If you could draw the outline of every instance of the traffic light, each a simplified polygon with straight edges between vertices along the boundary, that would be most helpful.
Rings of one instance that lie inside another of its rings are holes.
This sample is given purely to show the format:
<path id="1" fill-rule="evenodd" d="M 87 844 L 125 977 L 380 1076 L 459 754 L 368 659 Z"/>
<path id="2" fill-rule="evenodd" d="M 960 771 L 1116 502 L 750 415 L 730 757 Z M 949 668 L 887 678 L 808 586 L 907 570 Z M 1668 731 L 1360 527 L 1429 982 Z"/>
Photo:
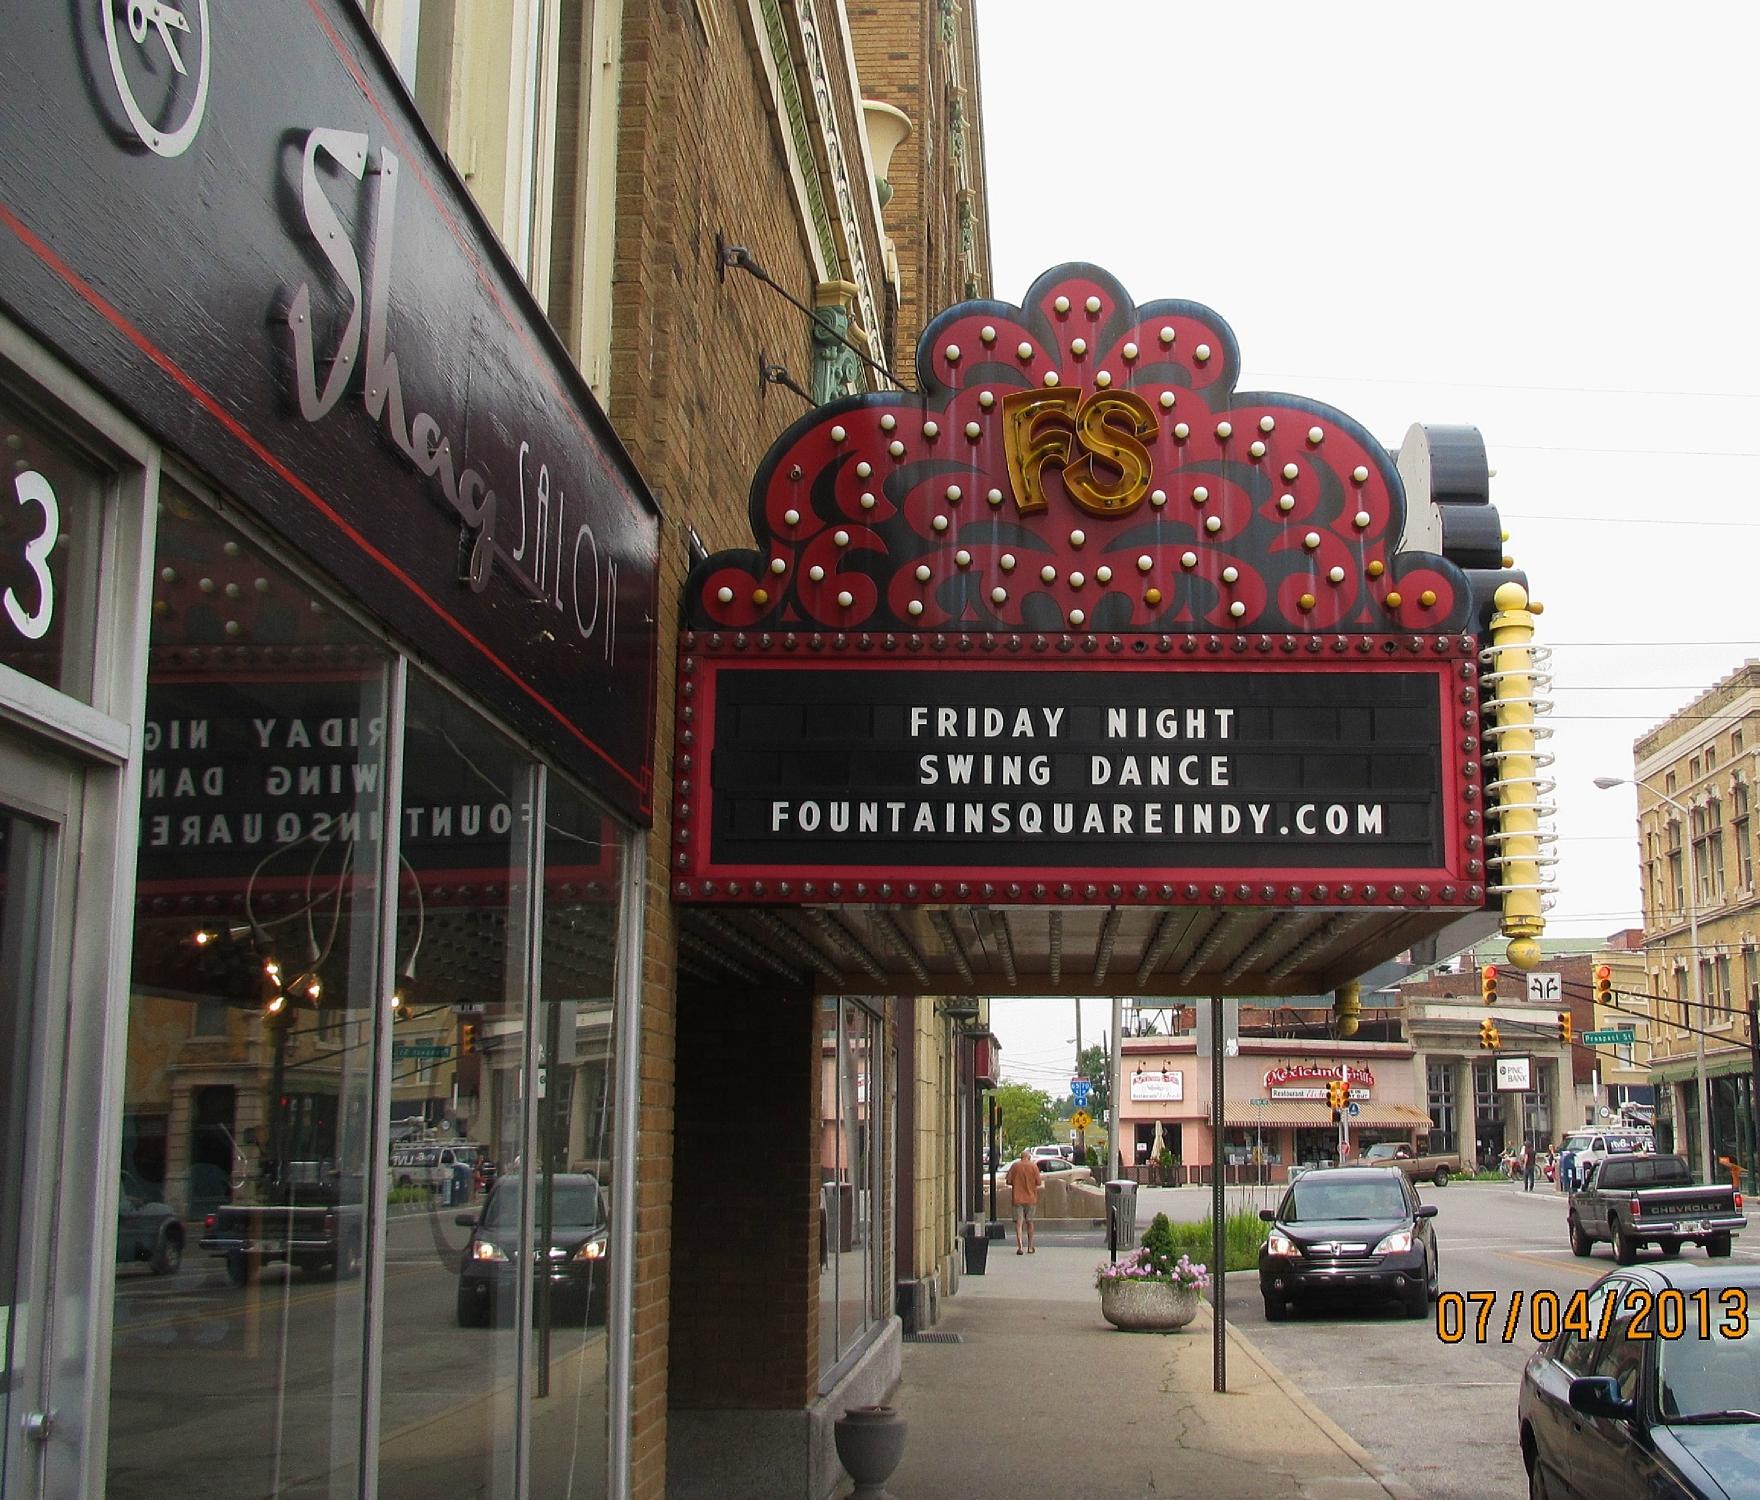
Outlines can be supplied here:
<path id="1" fill-rule="evenodd" d="M 1489 1045 L 1492 1050 L 1498 1050 L 1501 1045 L 1501 1039 L 1499 1029 L 1495 1020 L 1491 1020 L 1489 1031 Z"/>
<path id="2" fill-rule="evenodd" d="M 460 1055 L 472 1053 L 476 1050 L 476 1027 L 474 1022 L 462 1022 L 460 1028 Z"/>
<path id="3" fill-rule="evenodd" d="M 1594 994 L 1596 1002 L 1603 1005 L 1612 1005 L 1613 1001 L 1612 970 L 1610 965 L 1597 965 L 1594 971 Z"/>
<path id="4" fill-rule="evenodd" d="M 1481 1020 L 1480 1025 L 1480 1046 L 1485 1049 L 1496 1050 L 1500 1045 L 1500 1038 L 1496 1022 L 1488 1017 Z"/>
<path id="5" fill-rule="evenodd" d="M 1481 986 L 1484 1003 L 1489 1006 L 1497 1003 L 1498 993 L 1498 970 L 1495 965 L 1487 964 L 1481 968 Z"/>
<path id="6" fill-rule="evenodd" d="M 1568 1045 L 1573 1042 L 1573 1023 L 1571 1013 L 1567 1010 L 1561 1010 L 1557 1015 L 1560 1041 Z"/>
<path id="7" fill-rule="evenodd" d="M 1347 1107 L 1349 1101 L 1347 1084 L 1340 1080 L 1329 1080 L 1327 1086 L 1327 1095 L 1329 1107 L 1334 1111 L 1340 1111 Z"/>

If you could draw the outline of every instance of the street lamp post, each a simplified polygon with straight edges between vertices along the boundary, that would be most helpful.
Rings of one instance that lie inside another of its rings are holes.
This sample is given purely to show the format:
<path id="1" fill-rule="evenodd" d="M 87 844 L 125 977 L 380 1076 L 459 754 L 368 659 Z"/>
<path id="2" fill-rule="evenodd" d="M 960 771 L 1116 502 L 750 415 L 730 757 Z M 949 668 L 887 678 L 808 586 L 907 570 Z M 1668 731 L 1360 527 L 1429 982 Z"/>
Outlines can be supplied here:
<path id="1" fill-rule="evenodd" d="M 1695 1078 L 1698 1102 L 1701 1181 L 1712 1182 L 1712 1157 L 1710 1139 L 1710 1114 L 1704 1045 L 1705 1013 L 1702 1002 L 1697 919 L 1698 895 L 1697 864 L 1690 809 L 1671 796 L 1630 778 L 1596 777 L 1593 784 L 1604 791 L 1620 784 L 1644 789 L 1682 814 L 1688 858 L 1687 884 L 1685 904 L 1689 928 L 1689 992 L 1693 1015 L 1692 1030 L 1695 1047 Z"/>

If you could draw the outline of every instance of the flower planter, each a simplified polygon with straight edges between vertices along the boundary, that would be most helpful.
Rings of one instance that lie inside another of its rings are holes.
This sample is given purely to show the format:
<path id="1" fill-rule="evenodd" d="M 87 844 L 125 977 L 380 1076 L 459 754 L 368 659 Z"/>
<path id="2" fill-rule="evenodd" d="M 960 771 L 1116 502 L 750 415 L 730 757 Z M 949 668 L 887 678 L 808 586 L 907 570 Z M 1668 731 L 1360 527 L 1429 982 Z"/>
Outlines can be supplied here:
<path id="1" fill-rule="evenodd" d="M 877 1405 L 850 1407 L 834 1424 L 834 1442 L 841 1463 L 856 1485 L 849 1500 L 888 1500 L 883 1485 L 902 1459 L 906 1432 L 906 1423 L 891 1406 Z"/>
<path id="2" fill-rule="evenodd" d="M 1124 1331 L 1174 1331 L 1191 1322 L 1198 1310 L 1199 1296 L 1196 1288 L 1180 1287 L 1161 1281 L 1121 1279 L 1100 1285 L 1101 1313 L 1114 1327 Z"/>

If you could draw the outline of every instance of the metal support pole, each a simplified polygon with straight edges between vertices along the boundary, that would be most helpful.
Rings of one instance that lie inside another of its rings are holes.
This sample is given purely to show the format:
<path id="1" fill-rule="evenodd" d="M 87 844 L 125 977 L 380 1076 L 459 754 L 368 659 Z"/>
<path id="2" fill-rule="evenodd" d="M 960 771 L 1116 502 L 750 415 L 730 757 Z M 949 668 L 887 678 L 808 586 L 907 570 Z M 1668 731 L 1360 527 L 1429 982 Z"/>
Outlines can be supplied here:
<path id="1" fill-rule="evenodd" d="M 1689 974 L 1693 1013 L 1692 1023 L 1695 1048 L 1695 1077 L 1699 1104 L 1700 1180 L 1707 1184 L 1712 1182 L 1711 1112 L 1706 1070 L 1704 1030 L 1710 1021 L 1703 1000 L 1697 918 L 1699 898 L 1696 851 L 1690 812 L 1687 811 L 1684 831 L 1688 848 L 1690 889 L 1687 894 L 1687 911 L 1689 922 Z"/>
<path id="2" fill-rule="evenodd" d="M 1078 996 L 1075 1000 L 1075 1040 L 1076 1054 L 1072 1077 L 1082 1076 L 1082 1040 L 1081 1033 L 1082 1011 L 1082 999 Z M 1085 1129 L 1077 1128 L 1076 1133 L 1076 1151 L 1077 1165 L 1086 1165 L 1086 1137 Z"/>
<path id="3" fill-rule="evenodd" d="M 1115 993 L 1112 1000 L 1109 1063 L 1110 1079 L 1108 1096 L 1110 1116 L 1108 1123 L 1109 1153 L 1112 1159 L 1112 1169 L 1108 1175 L 1118 1179 L 1124 1179 L 1127 1162 L 1123 1141 L 1121 1089 L 1123 1084 L 1122 1063 L 1123 998 Z"/>
<path id="4" fill-rule="evenodd" d="M 999 1167 L 998 1150 L 998 1129 L 1000 1106 L 992 1091 L 986 1096 L 988 1101 L 989 1147 L 989 1222 L 997 1222 L 997 1196 L 996 1181 Z"/>
<path id="5" fill-rule="evenodd" d="M 1213 1237 L 1211 1267 L 1211 1282 L 1213 1313 L 1213 1391 L 1226 1392 L 1226 1304 L 1225 1204 L 1223 1156 L 1224 1034 L 1223 999 L 1213 995 L 1211 1020 L 1212 1066 L 1211 1095 Z"/>

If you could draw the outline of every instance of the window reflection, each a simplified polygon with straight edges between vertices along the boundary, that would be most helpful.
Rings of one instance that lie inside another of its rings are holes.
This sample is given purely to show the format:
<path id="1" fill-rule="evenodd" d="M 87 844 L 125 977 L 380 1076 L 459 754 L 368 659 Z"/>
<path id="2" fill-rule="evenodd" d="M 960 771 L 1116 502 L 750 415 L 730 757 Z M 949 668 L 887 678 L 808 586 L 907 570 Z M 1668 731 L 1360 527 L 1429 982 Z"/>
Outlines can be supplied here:
<path id="1" fill-rule="evenodd" d="M 440 1495 L 509 1496 L 515 1494 L 521 1279 L 530 1241 L 520 1193 L 527 1166 L 528 882 L 532 850 L 531 810 L 536 767 L 513 745 L 439 687 L 412 676 L 406 719 L 401 837 L 406 869 L 398 904 L 400 931 L 413 920 L 420 929 L 420 944 L 401 968 L 393 1029 L 392 1096 L 400 1127 L 392 1179 L 386 1245 L 380 1494 L 388 1500 L 426 1500 Z"/>
<path id="2" fill-rule="evenodd" d="M 38 1009 L 39 921 L 47 903 L 45 888 L 53 836 L 41 826 L 8 810 L 0 813 L 0 959 L 0 1097 L 0 1159 L 10 1166 L 0 1177 L 0 1465 L 4 1464 L 12 1427 L 11 1400 L 20 1383 L 18 1374 L 31 1315 L 28 1277 L 20 1276 L 26 1227 L 21 1164 L 28 1160 L 27 1117 L 33 1087 L 32 1070 Z"/>
<path id="3" fill-rule="evenodd" d="M 382 820 L 385 655 L 333 616 L 246 540 L 196 503 L 171 491 L 160 505 L 123 1123 L 107 1494 L 116 1497 L 352 1493 L 357 1477 L 364 1301 L 361 1278 L 373 1089 L 377 842 Z"/>
<path id="4" fill-rule="evenodd" d="M 557 778 L 550 777 L 546 802 L 544 907 L 539 1014 L 543 1091 L 538 1103 L 539 1167 L 534 1218 L 535 1244 L 549 1247 L 549 1274 L 535 1285 L 532 1392 L 532 1494 L 579 1500 L 606 1494 L 609 1431 L 607 1318 L 612 1223 L 623 1201 L 613 1172 L 615 1045 L 613 1006 L 621 852 L 611 826 L 587 799 Z M 581 1211 L 596 1204 L 596 1217 Z"/>
<path id="5" fill-rule="evenodd" d="M 212 512 L 169 489 L 160 511 L 141 809 L 139 880 L 123 1123 L 108 1496 L 352 1496 L 360 1492 L 364 1405 L 379 1404 L 378 1493 L 388 1500 L 538 1494 L 572 1500 L 606 1493 L 609 1420 L 607 1339 L 612 1233 L 622 1201 L 614 1171 L 614 985 L 623 865 L 621 836 L 592 803 L 438 685 L 411 672 L 403 719 L 395 918 L 385 931 L 377 883 L 389 825 L 386 698 L 392 661 Z M 372 1256 L 383 1260 L 383 1295 L 369 1327 L 364 1290 Z M 366 1389 L 365 1354 L 378 1341 L 380 1389 Z M 373 1186 L 383 1191 L 384 1236 L 375 1240 Z M 521 1431 L 529 1431 L 529 1467 L 520 1479 Z"/>
<path id="6" fill-rule="evenodd" d="M 824 1001 L 821 1030 L 821 1200 L 819 1332 L 821 1376 L 853 1349 L 877 1317 L 882 1300 L 876 1288 L 882 1271 L 878 1242 L 880 1150 L 873 1131 L 884 1118 L 884 1090 L 880 1062 L 881 1019 L 850 999 Z"/>

